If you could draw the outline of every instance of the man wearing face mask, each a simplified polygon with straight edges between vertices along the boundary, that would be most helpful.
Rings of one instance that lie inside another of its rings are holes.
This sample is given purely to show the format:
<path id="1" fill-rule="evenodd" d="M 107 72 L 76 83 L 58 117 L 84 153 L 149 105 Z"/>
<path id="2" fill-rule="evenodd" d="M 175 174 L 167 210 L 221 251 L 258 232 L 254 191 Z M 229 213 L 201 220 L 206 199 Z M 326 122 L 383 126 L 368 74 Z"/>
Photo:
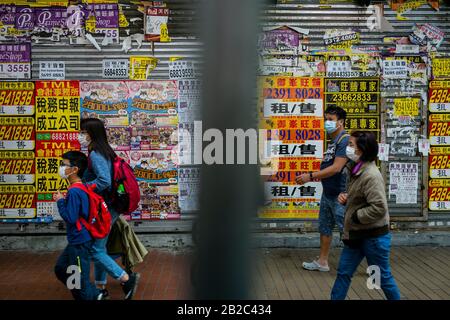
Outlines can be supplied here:
<path id="1" fill-rule="evenodd" d="M 302 266 L 307 270 L 316 270 L 325 272 L 329 271 L 328 260 L 332 238 L 332 232 L 336 224 L 342 236 L 344 223 L 345 207 L 337 201 L 340 193 L 345 191 L 347 178 L 343 170 L 348 161 L 346 154 L 346 148 L 349 140 L 349 136 L 344 129 L 344 125 L 346 117 L 346 111 L 339 107 L 329 107 L 325 112 L 325 129 L 330 139 L 329 143 L 321 164 L 320 171 L 306 173 L 301 175 L 296 178 L 297 184 L 304 184 L 316 180 L 321 180 L 323 187 L 323 193 L 320 203 L 319 222 L 320 244 L 320 254 L 317 260 L 310 262 L 304 262 Z"/>

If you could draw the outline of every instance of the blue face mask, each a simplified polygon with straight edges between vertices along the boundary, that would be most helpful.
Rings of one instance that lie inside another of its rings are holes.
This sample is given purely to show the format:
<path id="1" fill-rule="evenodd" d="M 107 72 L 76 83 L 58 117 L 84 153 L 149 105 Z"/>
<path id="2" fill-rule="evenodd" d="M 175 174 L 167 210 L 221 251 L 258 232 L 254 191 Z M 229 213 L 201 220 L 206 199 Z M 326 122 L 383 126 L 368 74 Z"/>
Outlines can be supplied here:
<path id="1" fill-rule="evenodd" d="M 334 133 L 337 129 L 337 123 L 334 121 L 327 120 L 326 122 L 325 120 L 325 130 L 330 134 Z"/>

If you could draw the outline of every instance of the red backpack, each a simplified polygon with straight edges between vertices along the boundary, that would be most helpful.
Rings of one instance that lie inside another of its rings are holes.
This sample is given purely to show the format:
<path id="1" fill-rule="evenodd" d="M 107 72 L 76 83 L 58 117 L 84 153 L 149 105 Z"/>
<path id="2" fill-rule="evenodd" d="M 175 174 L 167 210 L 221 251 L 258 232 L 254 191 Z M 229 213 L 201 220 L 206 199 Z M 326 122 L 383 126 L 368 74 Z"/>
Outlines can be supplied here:
<path id="1" fill-rule="evenodd" d="M 95 184 L 88 186 L 81 184 L 75 184 L 68 189 L 76 188 L 82 190 L 87 193 L 89 201 L 89 214 L 87 222 L 83 217 L 80 217 L 76 224 L 77 230 L 81 232 L 81 224 L 83 224 L 90 234 L 94 239 L 101 239 L 106 237 L 109 233 L 111 228 L 112 220 L 111 215 L 106 204 L 104 200 L 101 196 L 94 192 L 96 186 Z"/>
<path id="2" fill-rule="evenodd" d="M 113 169 L 112 190 L 112 207 L 121 214 L 129 214 L 133 212 L 138 208 L 140 200 L 140 189 L 132 168 L 127 162 L 118 156 L 117 155 L 112 164 Z"/>

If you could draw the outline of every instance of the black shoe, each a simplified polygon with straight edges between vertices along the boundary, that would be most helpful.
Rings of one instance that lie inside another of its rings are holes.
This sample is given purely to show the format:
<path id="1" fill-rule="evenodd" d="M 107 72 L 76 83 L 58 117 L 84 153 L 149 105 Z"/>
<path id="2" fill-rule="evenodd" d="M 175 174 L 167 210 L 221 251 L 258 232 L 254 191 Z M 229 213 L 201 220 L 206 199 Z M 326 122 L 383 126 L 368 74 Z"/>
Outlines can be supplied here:
<path id="1" fill-rule="evenodd" d="M 100 289 L 99 292 L 100 290 L 100 294 L 102 294 L 102 298 L 98 300 L 109 300 L 110 298 L 109 291 L 108 293 L 107 289 Z"/>
<path id="2" fill-rule="evenodd" d="M 105 289 L 98 289 L 99 291 L 99 295 L 98 293 L 96 301 L 97 300 L 108 300 L 110 299 L 109 292 Z"/>
<path id="3" fill-rule="evenodd" d="M 136 291 L 140 276 L 140 274 L 138 273 L 133 273 L 129 276 L 129 280 L 127 282 L 123 283 L 122 284 L 122 289 L 125 295 L 125 300 L 131 300 L 133 297 Z"/>

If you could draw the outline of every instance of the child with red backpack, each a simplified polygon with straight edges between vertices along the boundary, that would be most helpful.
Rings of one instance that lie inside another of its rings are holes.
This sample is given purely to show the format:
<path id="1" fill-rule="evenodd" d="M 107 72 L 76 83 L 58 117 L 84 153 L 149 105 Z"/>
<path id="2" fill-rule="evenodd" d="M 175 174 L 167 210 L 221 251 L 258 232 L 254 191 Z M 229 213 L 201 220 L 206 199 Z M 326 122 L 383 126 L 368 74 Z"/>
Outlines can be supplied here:
<path id="1" fill-rule="evenodd" d="M 101 300 L 104 298 L 102 293 L 90 281 L 90 253 L 94 240 L 88 229 L 90 227 L 89 223 L 90 213 L 90 199 L 87 193 L 83 189 L 84 187 L 80 178 L 84 173 L 87 167 L 87 157 L 83 153 L 76 151 L 70 151 L 62 155 L 62 163 L 58 170 L 61 178 L 69 180 L 70 186 L 65 199 L 59 191 L 56 197 L 58 209 L 60 215 L 66 223 L 68 244 L 58 259 L 54 269 L 56 276 L 63 284 L 69 288 L 75 300 Z M 102 220 L 104 227 L 111 223 L 109 212 L 103 213 Z"/>

